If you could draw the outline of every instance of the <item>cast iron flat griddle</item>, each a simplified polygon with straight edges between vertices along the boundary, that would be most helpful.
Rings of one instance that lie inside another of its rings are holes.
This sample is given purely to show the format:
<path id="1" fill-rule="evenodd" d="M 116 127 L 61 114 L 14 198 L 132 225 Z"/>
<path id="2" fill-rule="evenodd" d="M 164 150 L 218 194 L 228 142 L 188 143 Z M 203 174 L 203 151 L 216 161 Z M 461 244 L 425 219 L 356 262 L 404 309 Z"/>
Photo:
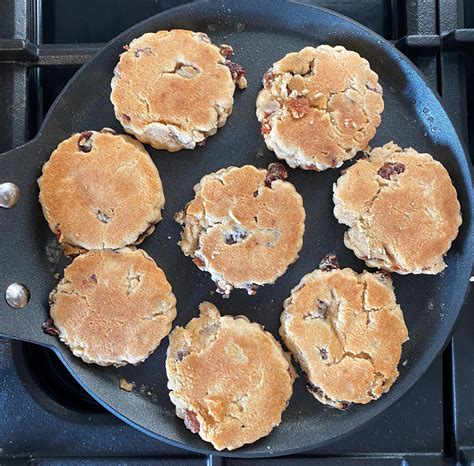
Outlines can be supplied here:
<path id="1" fill-rule="evenodd" d="M 21 188 L 21 202 L 12 209 L 0 209 L 0 289 L 4 291 L 11 282 L 25 283 L 31 291 L 31 301 L 25 309 L 13 309 L 0 301 L 0 334 L 40 344 L 53 349 L 84 388 L 111 412 L 148 435 L 198 452 L 213 453 L 212 447 L 186 429 L 182 420 L 176 417 L 168 395 L 164 362 L 167 340 L 141 365 L 116 369 L 85 364 L 55 338 L 42 332 L 41 325 L 48 315 L 48 295 L 57 283 L 52 271 L 66 262 L 58 259 L 56 241 L 42 215 L 36 182 L 42 167 L 59 142 L 74 132 L 109 127 L 124 132 L 115 118 L 109 98 L 111 78 L 123 46 L 144 33 L 162 29 L 181 28 L 207 32 L 215 44 L 228 43 L 235 49 L 235 60 L 247 68 L 248 89 L 235 92 L 234 110 L 226 125 L 201 148 L 172 154 L 147 147 L 160 172 L 166 196 L 164 215 L 155 232 L 142 246 L 166 272 L 178 300 L 176 325 L 184 325 L 198 314 L 198 306 L 204 299 L 215 303 L 223 314 L 243 314 L 261 323 L 276 337 L 283 301 L 305 273 L 314 270 L 326 252 L 335 251 L 342 265 L 361 271 L 365 266 L 343 244 L 344 227 L 333 217 L 332 186 L 340 174 L 339 169 L 317 173 L 290 169 L 289 179 L 302 195 L 307 215 L 303 249 L 298 260 L 275 285 L 259 288 L 256 296 L 248 296 L 244 290 L 234 290 L 228 300 L 217 294 L 208 274 L 200 271 L 176 246 L 182 228 L 173 221 L 173 214 L 193 198 L 193 186 L 204 175 L 224 167 L 248 164 L 265 167 L 276 158 L 265 146 L 255 114 L 255 102 L 264 72 L 287 52 L 321 44 L 340 45 L 359 52 L 379 75 L 384 92 L 385 110 L 372 147 L 394 140 L 401 146 L 429 152 L 447 168 L 457 190 L 463 213 L 463 225 L 446 259 L 449 268 L 437 276 L 393 275 L 398 301 L 402 305 L 411 340 L 403 346 L 399 378 L 388 394 L 365 406 L 352 405 L 346 413 L 323 406 L 306 391 L 304 377 L 299 377 L 294 384 L 294 394 L 279 426 L 267 437 L 233 452 L 221 454 L 246 457 L 293 453 L 321 445 L 360 426 L 384 410 L 412 386 L 442 349 L 452 330 L 466 292 L 473 253 L 471 214 L 473 194 L 466 153 L 438 97 L 415 68 L 394 48 L 373 32 L 332 12 L 299 4 L 266 0 L 247 2 L 226 0 L 219 2 L 197 2 L 164 12 L 133 27 L 116 38 L 79 70 L 52 107 L 38 136 L 28 144 L 0 156 L 0 182 L 13 182 Z M 118 389 L 121 377 L 135 382 L 137 388 L 131 394 Z"/>

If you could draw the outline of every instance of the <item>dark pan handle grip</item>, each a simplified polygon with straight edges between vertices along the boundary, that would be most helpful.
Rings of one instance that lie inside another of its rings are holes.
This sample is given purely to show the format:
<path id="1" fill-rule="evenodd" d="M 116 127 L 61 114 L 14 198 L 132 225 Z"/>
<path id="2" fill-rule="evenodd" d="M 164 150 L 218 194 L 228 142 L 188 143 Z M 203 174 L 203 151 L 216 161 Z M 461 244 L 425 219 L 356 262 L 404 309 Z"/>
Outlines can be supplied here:
<path id="1" fill-rule="evenodd" d="M 38 200 L 38 188 L 36 180 L 41 173 L 41 168 L 51 149 L 42 145 L 41 139 L 37 138 L 18 148 L 0 155 L 0 206 L 0 229 L 0 335 L 36 343 L 51 347 L 59 344 L 56 338 L 43 332 L 42 325 L 49 313 L 48 298 L 49 291 L 55 286 L 55 280 L 48 263 L 44 249 L 46 244 L 54 237 L 46 235 L 48 231 L 38 213 L 41 209 Z M 17 287 L 12 284 L 23 284 L 29 291 L 29 300 L 25 307 L 15 308 L 8 304 L 7 300 L 15 306 L 23 304 Z"/>

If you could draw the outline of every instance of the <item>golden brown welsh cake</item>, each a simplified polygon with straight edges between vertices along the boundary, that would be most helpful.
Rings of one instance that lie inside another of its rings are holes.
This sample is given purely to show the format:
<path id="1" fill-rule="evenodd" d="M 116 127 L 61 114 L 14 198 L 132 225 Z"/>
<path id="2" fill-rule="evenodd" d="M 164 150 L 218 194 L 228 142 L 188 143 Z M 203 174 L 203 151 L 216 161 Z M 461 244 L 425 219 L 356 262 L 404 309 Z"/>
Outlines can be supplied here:
<path id="1" fill-rule="evenodd" d="M 285 409 L 292 394 L 294 372 L 288 356 L 271 334 L 263 330 L 259 324 L 250 322 L 246 317 L 221 316 L 214 305 L 205 302 L 200 305 L 200 316 L 191 320 L 184 328 L 176 327 L 170 335 L 170 344 L 167 354 L 166 367 L 171 400 L 176 407 L 177 416 L 184 419 L 185 425 L 204 440 L 212 443 L 217 450 L 227 449 L 232 450 L 253 442 L 269 434 L 272 429 L 280 423 L 282 413 Z"/>
<path id="2" fill-rule="evenodd" d="M 86 250 L 113 248 L 114 249 L 133 244 L 139 244 L 143 239 L 154 231 L 155 224 L 161 220 L 161 213 L 165 200 L 159 173 L 151 158 L 140 143 L 128 136 L 113 134 L 112 130 L 105 129 L 100 132 L 90 131 L 74 134 L 68 139 L 60 143 L 44 166 L 42 175 L 38 181 L 40 189 L 39 199 L 50 228 L 57 236 L 67 254 L 76 254 Z"/>
<path id="3" fill-rule="evenodd" d="M 185 30 L 173 30 L 148 33 L 132 41 L 121 56 L 115 69 L 112 84 L 111 100 L 115 109 L 115 115 L 127 132 L 158 149 L 165 149 L 172 152 L 182 149 L 194 149 L 196 145 L 203 143 L 208 136 L 215 134 L 218 128 L 224 125 L 233 108 L 233 96 L 236 84 L 241 88 L 246 87 L 245 72 L 243 68 L 229 60 L 233 52 L 231 47 L 226 45 L 219 47 L 212 44 L 208 36 L 204 33 Z"/>
<path id="4" fill-rule="evenodd" d="M 337 219 L 350 227 L 344 237 L 345 245 L 350 249 L 370 267 L 377 267 L 403 274 L 413 273 L 436 274 L 442 271 L 446 266 L 443 259 L 457 235 L 459 227 L 462 222 L 456 191 L 445 168 L 429 154 L 419 153 L 411 148 L 403 149 L 392 142 L 369 152 L 369 158 L 359 160 L 342 175 L 334 186 L 334 213 Z"/>
<path id="5" fill-rule="evenodd" d="M 383 110 L 382 88 L 378 82 L 378 76 L 370 67 L 368 62 L 357 53 L 338 46 L 322 45 L 316 48 L 306 47 L 298 52 L 289 53 L 270 68 L 263 78 L 264 87 L 257 97 L 257 116 L 261 124 L 261 131 L 268 148 L 274 152 L 278 158 L 285 159 L 290 167 L 319 171 L 340 166 L 344 161 L 353 157 L 358 151 L 366 149 L 381 121 L 380 115 Z"/>
<path id="6" fill-rule="evenodd" d="M 77 256 L 64 272 L 64 277 L 50 295 L 51 308 L 50 313 L 60 339 L 69 346 L 74 355 L 80 357 L 83 361 L 104 366 L 111 365 L 118 366 L 143 362 L 156 348 L 164 337 L 170 332 L 172 323 L 176 315 L 176 300 L 164 273 L 144 251 L 139 249 L 124 248 L 120 250 L 93 251 Z"/>
<path id="7" fill-rule="evenodd" d="M 230 167 L 205 176 L 194 188 L 196 194 L 194 200 L 187 204 L 184 210 L 176 215 L 176 220 L 184 226 L 180 245 L 185 255 L 193 257 L 195 264 L 202 270 L 209 272 L 217 286 L 217 291 L 227 296 L 233 288 L 245 288 L 249 294 L 254 294 L 258 286 L 275 282 L 297 258 L 302 245 L 305 215 L 302 199 L 292 184 L 286 181 L 287 173 L 285 168 L 281 163 L 270 164 L 267 170 L 248 165 L 241 167 Z"/>
<path id="8" fill-rule="evenodd" d="M 307 389 L 321 402 L 345 410 L 351 402 L 364 404 L 376 399 L 389 390 L 398 376 L 397 366 L 400 360 L 402 344 L 409 338 L 401 309 L 396 302 L 393 286 L 388 272 L 358 274 L 349 268 L 340 269 L 334 261 L 322 263 L 323 270 L 316 270 L 304 277 L 285 302 L 281 320 L 280 334 L 286 345 L 300 364 L 308 379 Z"/>

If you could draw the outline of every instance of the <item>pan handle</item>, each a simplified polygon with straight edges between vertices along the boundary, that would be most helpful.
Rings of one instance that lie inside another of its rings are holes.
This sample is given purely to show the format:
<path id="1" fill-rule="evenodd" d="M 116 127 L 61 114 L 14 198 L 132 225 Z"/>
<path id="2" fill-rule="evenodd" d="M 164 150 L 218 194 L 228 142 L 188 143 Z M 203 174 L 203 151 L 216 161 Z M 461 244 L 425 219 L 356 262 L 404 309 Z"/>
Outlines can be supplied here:
<path id="1" fill-rule="evenodd" d="M 59 342 L 57 337 L 47 334 L 42 330 L 42 326 L 46 319 L 44 315 L 43 309 L 36 309 L 30 304 L 24 308 L 18 309 L 10 308 L 5 301 L 0 304 L 0 336 L 37 344 L 53 349 L 58 350 Z"/>
<path id="2" fill-rule="evenodd" d="M 39 208 L 38 199 L 38 188 L 36 181 L 48 149 L 43 147 L 39 137 L 24 145 L 0 155 L 0 335 L 52 347 L 59 346 L 58 339 L 43 332 L 42 325 L 49 314 L 48 295 L 49 290 L 45 290 L 45 284 L 54 287 L 54 281 L 51 273 L 46 275 L 43 255 L 38 254 L 38 244 L 37 213 Z M 22 294 L 21 285 L 25 286 L 28 291 Z"/>

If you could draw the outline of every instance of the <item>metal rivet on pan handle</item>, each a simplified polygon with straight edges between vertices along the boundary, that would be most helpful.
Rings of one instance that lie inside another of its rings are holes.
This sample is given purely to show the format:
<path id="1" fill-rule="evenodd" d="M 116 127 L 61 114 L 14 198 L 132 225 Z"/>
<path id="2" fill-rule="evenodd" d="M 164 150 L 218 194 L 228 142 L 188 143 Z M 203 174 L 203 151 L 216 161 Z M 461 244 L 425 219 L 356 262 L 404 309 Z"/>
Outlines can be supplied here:
<path id="1" fill-rule="evenodd" d="M 11 208 L 15 206 L 19 200 L 20 196 L 20 192 L 19 187 L 12 183 L 7 182 L 0 185 L 0 207 L 7 208 Z"/>
<path id="2" fill-rule="evenodd" d="M 27 287 L 20 283 L 12 283 L 7 289 L 5 293 L 5 297 L 6 301 L 10 307 L 15 308 L 21 308 L 25 307 L 28 303 L 30 298 L 30 293 Z"/>

